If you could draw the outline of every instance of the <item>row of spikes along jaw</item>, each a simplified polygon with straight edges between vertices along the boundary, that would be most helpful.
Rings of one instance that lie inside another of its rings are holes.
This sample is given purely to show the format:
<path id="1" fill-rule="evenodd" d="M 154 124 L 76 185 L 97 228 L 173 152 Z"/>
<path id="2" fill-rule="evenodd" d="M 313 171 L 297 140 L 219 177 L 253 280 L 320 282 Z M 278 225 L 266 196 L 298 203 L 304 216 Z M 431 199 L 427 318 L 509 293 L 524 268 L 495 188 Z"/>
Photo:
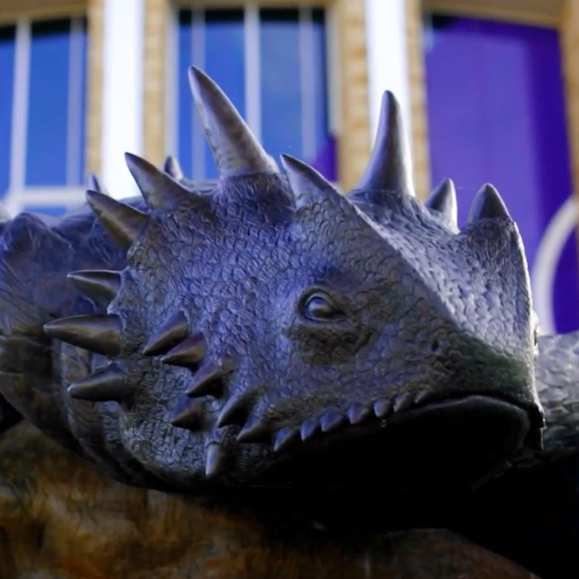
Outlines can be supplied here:
<path id="1" fill-rule="evenodd" d="M 188 71 L 192 94 L 222 180 L 261 174 L 279 174 L 279 169 L 257 141 L 228 98 L 216 84 L 200 70 L 193 67 Z M 46 325 L 45 330 L 51 337 L 108 357 L 112 360 L 109 366 L 67 387 L 71 398 L 93 402 L 116 401 L 121 403 L 135 394 L 128 377 L 116 361 L 122 354 L 122 321 L 116 314 L 92 314 L 59 319 Z M 224 398 L 224 368 L 210 363 L 205 336 L 191 331 L 185 314 L 181 311 L 162 324 L 146 343 L 142 351 L 145 356 L 161 356 L 161 363 L 189 369 L 195 374 L 185 394 L 201 403 L 204 397 Z M 385 92 L 376 141 L 367 170 L 354 191 L 362 191 L 371 204 L 380 203 L 381 195 L 388 191 L 413 196 L 408 147 L 402 128 L 399 106 L 391 92 Z M 242 427 L 236 438 L 239 443 L 273 443 L 274 452 L 282 451 L 297 442 L 309 440 L 316 431 L 333 432 L 337 426 L 359 423 L 372 416 L 382 419 L 390 412 L 398 410 L 387 400 L 374 401 L 366 408 L 350 408 L 344 416 L 326 415 L 297 427 L 273 433 L 251 416 L 251 406 L 246 401 L 232 397 L 223 401 L 215 426 L 219 429 L 235 425 Z M 200 202 L 209 202 L 189 186 L 176 159 L 168 157 L 162 172 L 142 158 L 126 153 L 127 165 L 151 211 L 171 210 L 185 200 L 197 196 Z M 127 252 L 141 236 L 150 221 L 149 215 L 112 198 L 102 190 L 96 178 L 92 175 L 87 200 L 96 216 L 111 236 Z M 315 198 L 325 198 L 329 195 L 339 194 L 329 182 L 313 168 L 290 156 L 282 155 L 282 162 L 297 208 Z M 73 271 L 68 276 L 78 289 L 106 309 L 121 289 L 121 272 L 102 270 Z M 449 229 L 457 232 L 457 206 L 455 189 L 451 180 L 444 180 L 423 204 L 431 214 L 443 219 Z M 485 185 L 477 194 L 471 210 L 470 222 L 485 218 L 509 218 L 508 210 L 492 185 Z M 212 478 L 222 473 L 227 462 L 226 450 L 221 444 L 213 442 L 206 447 L 205 477 Z M 204 429 L 202 406 L 194 404 L 172 418 L 172 425 L 193 431 Z M 347 198 L 356 203 L 355 195 L 349 194 Z"/>

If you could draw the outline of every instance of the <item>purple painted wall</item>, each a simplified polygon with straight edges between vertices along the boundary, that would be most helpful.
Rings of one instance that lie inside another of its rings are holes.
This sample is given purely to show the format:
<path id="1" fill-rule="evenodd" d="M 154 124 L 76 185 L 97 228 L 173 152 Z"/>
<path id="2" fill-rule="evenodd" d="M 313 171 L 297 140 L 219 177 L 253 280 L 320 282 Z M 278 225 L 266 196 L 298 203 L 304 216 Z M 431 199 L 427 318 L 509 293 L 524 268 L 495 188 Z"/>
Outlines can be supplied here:
<path id="1" fill-rule="evenodd" d="M 495 185 L 505 200 L 522 234 L 531 268 L 544 231 L 551 219 L 572 192 L 572 184 L 566 126 L 564 92 L 558 36 L 555 30 L 473 19 L 434 17 L 425 37 L 426 69 L 432 184 L 436 184 L 448 176 L 454 180 L 459 198 L 459 220 L 464 224 L 474 194 L 486 181 Z M 556 327 L 561 333 L 579 328 L 579 283 L 576 238 L 572 233 L 559 260 L 553 298 Z"/>

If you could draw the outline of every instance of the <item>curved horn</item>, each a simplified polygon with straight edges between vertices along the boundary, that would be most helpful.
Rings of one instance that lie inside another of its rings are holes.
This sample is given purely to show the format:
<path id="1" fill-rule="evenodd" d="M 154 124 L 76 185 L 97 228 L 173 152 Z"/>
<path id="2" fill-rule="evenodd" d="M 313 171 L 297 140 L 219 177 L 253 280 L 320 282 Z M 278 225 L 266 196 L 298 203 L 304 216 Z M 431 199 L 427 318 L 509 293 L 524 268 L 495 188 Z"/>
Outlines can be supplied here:
<path id="1" fill-rule="evenodd" d="M 221 177 L 225 178 L 248 175 L 280 172 L 273 158 L 269 157 L 229 99 L 216 83 L 196 67 L 190 67 L 189 72 L 189 78 L 191 90 L 200 119 Z"/>
<path id="2" fill-rule="evenodd" d="M 177 158 L 171 155 L 166 157 L 163 166 L 163 171 L 165 172 L 177 181 L 181 181 L 184 177 L 184 175 L 180 164 Z"/>
<path id="3" fill-rule="evenodd" d="M 316 200 L 325 201 L 329 196 L 340 195 L 331 183 L 316 170 L 306 163 L 286 154 L 281 155 L 282 164 L 286 172 L 287 178 L 295 200 L 296 209 L 303 207 Z"/>
<path id="4" fill-rule="evenodd" d="M 424 203 L 425 207 L 443 214 L 455 226 L 457 226 L 458 214 L 458 207 L 457 203 L 456 192 L 453 181 L 450 179 L 445 179 L 434 189 Z"/>
<path id="5" fill-rule="evenodd" d="M 389 190 L 414 196 L 409 144 L 404 133 L 401 115 L 400 105 L 392 92 L 386 91 L 383 96 L 376 139 L 368 166 L 366 170 L 355 189 L 360 190 Z"/>

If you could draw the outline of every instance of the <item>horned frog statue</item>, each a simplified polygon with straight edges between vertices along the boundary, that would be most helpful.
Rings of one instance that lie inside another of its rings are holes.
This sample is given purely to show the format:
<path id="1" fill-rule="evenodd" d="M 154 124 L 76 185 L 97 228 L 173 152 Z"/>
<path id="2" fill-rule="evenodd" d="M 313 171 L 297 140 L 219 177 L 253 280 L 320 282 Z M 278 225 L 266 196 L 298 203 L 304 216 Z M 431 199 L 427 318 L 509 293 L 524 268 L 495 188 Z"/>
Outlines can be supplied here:
<path id="1" fill-rule="evenodd" d="M 482 578 L 576 577 L 575 492 L 568 492 L 576 471 L 576 336 L 539 336 L 521 237 L 496 189 L 486 184 L 476 196 L 468 225 L 458 230 L 453 182 L 445 180 L 423 205 L 414 197 L 398 104 L 391 93 L 385 92 L 377 138 L 369 165 L 356 189 L 344 195 L 309 165 L 283 155 L 283 173 L 262 148 L 224 93 L 201 70 L 191 68 L 189 84 L 220 174 L 218 185 L 200 185 L 185 178 L 176 160 L 169 157 L 163 171 L 129 153 L 125 159 L 143 197 L 117 201 L 106 194 L 93 176 L 87 204 L 55 221 L 25 213 L 0 219 L 0 378 L 2 437 L 0 441 L 0 578 L 5 579 L 299 579 Z"/>

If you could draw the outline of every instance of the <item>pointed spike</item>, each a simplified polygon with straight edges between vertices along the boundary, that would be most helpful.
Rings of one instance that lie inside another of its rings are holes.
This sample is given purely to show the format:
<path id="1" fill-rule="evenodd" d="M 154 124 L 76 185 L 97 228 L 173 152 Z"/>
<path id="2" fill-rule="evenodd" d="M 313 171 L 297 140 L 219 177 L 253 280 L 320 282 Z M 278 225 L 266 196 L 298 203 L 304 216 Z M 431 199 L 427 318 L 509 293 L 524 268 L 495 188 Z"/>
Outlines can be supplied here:
<path id="1" fill-rule="evenodd" d="M 115 315 L 108 315 L 94 314 L 76 316 L 58 319 L 44 325 L 45 332 L 51 337 L 88 350 L 107 356 L 115 356 L 120 354 L 122 325 L 119 317 Z"/>
<path id="2" fill-rule="evenodd" d="M 87 191 L 87 199 L 98 219 L 123 250 L 128 250 L 132 245 L 140 236 L 149 221 L 149 217 L 144 213 L 114 199 L 96 191 Z"/>
<path id="3" fill-rule="evenodd" d="M 300 441 L 300 432 L 298 429 L 291 427 L 287 427 L 282 429 L 275 435 L 274 441 L 274 445 L 273 452 L 280 452 L 286 450 L 290 448 Z"/>
<path id="4" fill-rule="evenodd" d="M 253 417 L 248 420 L 243 428 L 237 436 L 237 441 L 240 443 L 252 443 L 269 442 L 271 439 L 271 430 L 259 418 Z"/>
<path id="5" fill-rule="evenodd" d="M 382 418 L 389 414 L 392 410 L 392 406 L 393 406 L 391 401 L 384 399 L 382 399 L 375 402 L 373 406 L 374 412 L 378 418 Z"/>
<path id="6" fill-rule="evenodd" d="M 207 346 L 203 334 L 199 333 L 195 333 L 171 349 L 166 355 L 161 358 L 161 361 L 166 364 L 192 369 L 196 368 L 203 359 L 206 353 Z M 175 328 L 176 331 L 181 328 Z"/>
<path id="7" fill-rule="evenodd" d="M 111 365 L 106 368 L 70 385 L 67 390 L 70 396 L 75 399 L 93 402 L 120 401 L 130 395 L 131 392 L 125 374 L 115 365 Z"/>
<path id="8" fill-rule="evenodd" d="M 249 398 L 247 396 L 233 397 L 232 395 L 222 407 L 219 414 L 216 427 L 221 428 L 225 426 L 234 425 L 242 426 L 247 420 L 251 411 L 253 403 L 253 397 Z"/>
<path id="9" fill-rule="evenodd" d="M 184 177 L 184 175 L 180 164 L 177 158 L 170 155 L 166 157 L 163 166 L 163 171 L 169 175 L 176 181 L 181 181 Z"/>
<path id="10" fill-rule="evenodd" d="M 416 405 L 417 406 L 426 402 L 430 399 L 434 397 L 434 393 L 431 391 L 427 390 L 423 390 L 416 395 L 414 399 L 414 405 Z"/>
<path id="11" fill-rule="evenodd" d="M 176 427 L 191 430 L 196 430 L 202 428 L 204 418 L 202 409 L 196 401 L 192 403 L 190 399 L 185 398 L 180 401 L 177 409 L 174 412 L 171 419 L 171 424 Z"/>
<path id="12" fill-rule="evenodd" d="M 394 412 L 398 412 L 409 408 L 413 406 L 414 402 L 414 395 L 411 393 L 404 393 L 396 396 L 393 403 L 393 408 Z"/>
<path id="13" fill-rule="evenodd" d="M 225 450 L 221 444 L 217 443 L 210 443 L 206 449 L 206 462 L 205 473 L 207 478 L 213 478 L 225 472 L 227 455 Z"/>
<path id="14" fill-rule="evenodd" d="M 532 429 L 525 440 L 525 446 L 533 450 L 540 452 L 544 450 L 544 434 L 542 430 Z"/>
<path id="15" fill-rule="evenodd" d="M 313 438 L 320 428 L 320 425 L 318 421 L 310 420 L 306 420 L 302 425 L 300 430 L 301 434 L 302 441 L 305 442 Z"/>
<path id="16" fill-rule="evenodd" d="M 167 173 L 161 171 L 156 167 L 147 161 L 137 156 L 130 153 L 125 153 L 125 157 L 126 163 L 148 206 L 152 209 L 169 209 L 179 205 L 183 201 L 192 197 L 191 193 Z"/>
<path id="17" fill-rule="evenodd" d="M 483 219 L 505 218 L 510 220 L 511 217 L 503 200 L 495 187 L 487 183 L 476 194 L 471 207 L 468 221 L 471 223 Z"/>
<path id="18" fill-rule="evenodd" d="M 211 396 L 218 398 L 222 396 L 223 392 L 223 385 L 221 381 L 223 374 L 223 370 L 221 366 L 213 361 L 209 360 L 203 364 L 195 374 L 192 382 L 189 386 L 186 392 L 186 396 L 195 397 Z"/>
<path id="19" fill-rule="evenodd" d="M 333 195 L 341 196 L 331 183 L 316 170 L 307 164 L 289 155 L 283 154 L 281 156 L 282 164 L 284 168 L 295 199 L 296 208 L 300 208 L 314 202 L 322 202 L 328 200 Z"/>
<path id="20" fill-rule="evenodd" d="M 274 160 L 268 156 L 229 99 L 217 84 L 204 73 L 196 67 L 190 67 L 189 72 L 189 78 L 192 95 L 216 164 L 222 178 L 227 178 L 247 175 L 279 173 L 278 168 Z"/>
<path id="21" fill-rule="evenodd" d="M 391 91 L 386 91 L 382 98 L 378 129 L 370 160 L 365 172 L 355 189 L 360 190 L 386 190 L 414 196 L 409 143 L 404 132 L 401 109 L 396 98 Z"/>
<path id="22" fill-rule="evenodd" d="M 189 327 L 187 319 L 181 310 L 168 319 L 161 327 L 157 329 L 149 339 L 143 350 L 143 354 L 147 356 L 154 356 L 166 353 L 188 337 L 189 333 Z"/>
<path id="23" fill-rule="evenodd" d="M 458 215 L 458 207 L 457 203 L 456 192 L 453 181 L 450 179 L 445 179 L 434 189 L 424 204 L 427 208 L 443 214 L 453 225 L 457 225 Z"/>
<path id="24" fill-rule="evenodd" d="M 333 432 L 346 425 L 346 416 L 340 413 L 330 411 L 321 416 L 320 422 L 322 431 L 323 433 Z"/>
<path id="25" fill-rule="evenodd" d="M 372 412 L 371 408 L 369 406 L 357 403 L 351 405 L 347 413 L 349 421 L 352 425 L 356 425 L 364 422 L 367 418 L 371 416 Z"/>
<path id="26" fill-rule="evenodd" d="M 87 180 L 89 189 L 96 191 L 100 193 L 107 194 L 106 190 L 102 187 L 98 178 L 95 173 L 90 173 Z"/>
<path id="27" fill-rule="evenodd" d="M 98 304 L 105 307 L 115 298 L 120 288 L 121 282 L 121 275 L 119 271 L 103 270 L 79 270 L 81 271 L 70 272 L 67 276 L 74 284 L 76 288 L 84 293 Z"/>

